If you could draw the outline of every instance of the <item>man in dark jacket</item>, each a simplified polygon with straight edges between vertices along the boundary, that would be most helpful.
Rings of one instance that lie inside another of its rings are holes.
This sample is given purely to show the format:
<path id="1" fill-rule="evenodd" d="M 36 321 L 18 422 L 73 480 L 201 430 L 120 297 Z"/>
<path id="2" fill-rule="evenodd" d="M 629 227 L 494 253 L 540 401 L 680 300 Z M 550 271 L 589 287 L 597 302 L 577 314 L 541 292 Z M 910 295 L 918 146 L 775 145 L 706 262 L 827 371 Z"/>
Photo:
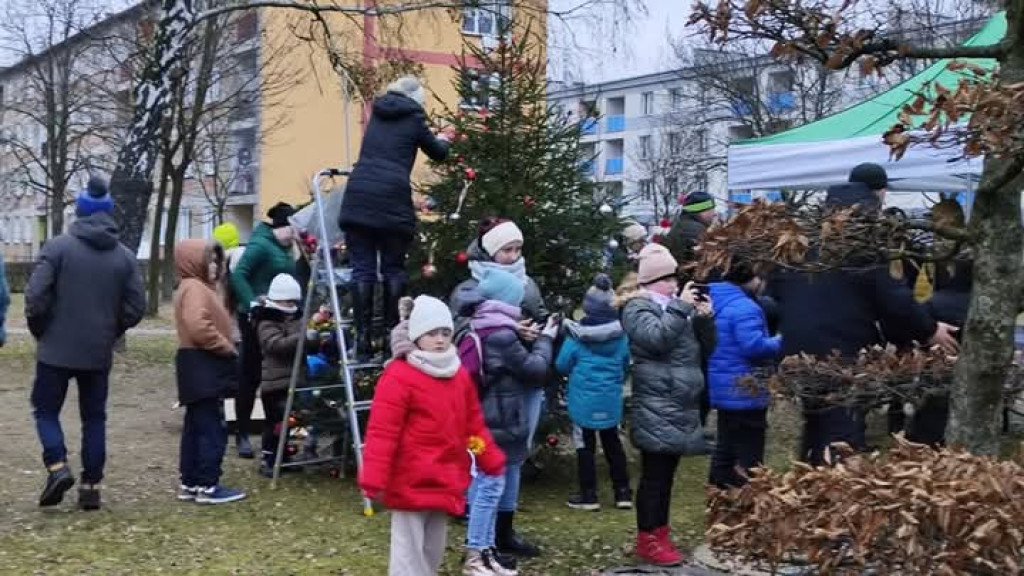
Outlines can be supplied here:
<path id="1" fill-rule="evenodd" d="M 2 257 L 0 257 L 0 348 L 6 343 L 6 332 L 5 325 L 6 315 L 10 302 L 10 294 L 7 282 L 4 263 Z"/>
<path id="2" fill-rule="evenodd" d="M 43 458 L 49 474 L 39 502 L 41 507 L 57 505 L 75 481 L 67 462 L 67 453 L 59 417 L 71 378 L 76 379 L 82 422 L 82 484 L 79 491 L 79 507 L 94 510 L 100 506 L 99 484 L 102 480 L 106 454 L 105 445 L 106 404 L 114 343 L 129 329 L 141 321 L 145 308 L 144 288 L 134 254 L 119 242 L 118 229 L 112 215 L 114 205 L 104 181 L 94 177 L 76 199 L 76 219 L 68 233 L 48 241 L 41 252 L 25 293 L 25 312 L 30 331 L 37 340 L 37 372 L 31 396 L 37 430 L 43 449 Z"/>
<path id="3" fill-rule="evenodd" d="M 372 330 L 374 289 L 378 279 L 378 264 L 384 284 L 384 311 L 385 329 L 389 332 L 398 322 L 397 303 L 404 294 L 408 276 L 404 265 L 416 224 L 410 177 L 419 150 L 423 150 L 432 160 L 443 161 L 447 156 L 449 146 L 446 137 L 433 135 L 424 108 L 425 93 L 415 77 L 404 77 L 389 86 L 386 94 L 374 100 L 370 119 L 362 143 L 359 158 L 348 181 L 343 198 L 339 225 L 345 233 L 353 271 L 353 295 L 358 355 L 365 361 L 372 355 Z"/>
<path id="4" fill-rule="evenodd" d="M 682 209 L 672 226 L 666 240 L 666 246 L 679 263 L 684 266 L 694 261 L 696 257 L 695 249 L 716 217 L 714 198 L 705 192 L 695 192 L 685 196 L 681 201 Z"/>
<path id="5" fill-rule="evenodd" d="M 770 290 L 779 307 L 780 332 L 784 337 L 783 355 L 804 353 L 826 357 L 836 350 L 846 357 L 854 357 L 863 349 L 884 342 L 879 325 L 897 326 L 911 339 L 921 344 L 938 345 L 953 352 L 957 347 L 953 326 L 935 322 L 915 300 L 909 287 L 889 274 L 887 263 L 880 263 L 859 271 L 832 271 L 818 274 L 782 273 L 775 277 Z M 865 448 L 865 427 L 863 410 L 805 406 L 805 423 L 802 456 L 813 464 L 822 464 L 825 449 L 832 443 L 845 442 L 855 449 Z M 829 188 L 826 204 L 834 207 L 858 205 L 861 209 L 878 212 L 883 202 L 888 182 L 885 170 L 876 164 L 860 164 L 851 171 L 849 183 Z"/>

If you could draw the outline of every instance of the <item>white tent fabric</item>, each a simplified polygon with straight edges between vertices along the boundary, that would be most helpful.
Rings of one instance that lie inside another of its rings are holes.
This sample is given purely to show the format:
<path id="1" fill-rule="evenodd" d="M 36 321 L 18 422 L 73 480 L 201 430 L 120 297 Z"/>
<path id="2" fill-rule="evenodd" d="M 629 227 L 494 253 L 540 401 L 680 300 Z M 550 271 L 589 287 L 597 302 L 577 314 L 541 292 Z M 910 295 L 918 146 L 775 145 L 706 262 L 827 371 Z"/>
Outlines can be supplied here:
<path id="1" fill-rule="evenodd" d="M 821 189 L 848 181 L 849 170 L 855 165 L 864 162 L 876 162 L 887 169 L 891 190 L 947 192 L 954 192 L 972 189 L 980 178 L 983 165 L 983 158 L 961 159 L 962 150 L 936 148 L 925 145 L 912 146 L 899 161 L 890 161 L 888 147 L 883 144 L 879 134 L 846 139 L 783 144 L 745 145 L 730 146 L 728 153 L 728 190 L 793 189 Z"/>

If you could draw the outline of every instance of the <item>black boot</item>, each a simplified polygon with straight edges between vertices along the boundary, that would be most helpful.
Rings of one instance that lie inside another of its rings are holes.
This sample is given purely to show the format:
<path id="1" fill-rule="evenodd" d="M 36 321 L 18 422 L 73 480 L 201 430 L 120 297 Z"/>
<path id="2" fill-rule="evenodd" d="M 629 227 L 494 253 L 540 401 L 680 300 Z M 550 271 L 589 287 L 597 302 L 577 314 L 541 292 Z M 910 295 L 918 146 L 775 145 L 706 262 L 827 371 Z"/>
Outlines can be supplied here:
<path id="1" fill-rule="evenodd" d="M 496 527 L 496 545 L 500 553 L 519 557 L 534 558 L 539 557 L 541 554 L 540 548 L 525 541 L 515 532 L 513 525 L 515 512 L 510 512 L 498 511 Z"/>
<path id="2" fill-rule="evenodd" d="M 384 341 L 385 358 L 391 358 L 390 341 L 390 332 L 400 322 L 399 311 L 399 300 L 405 295 L 406 285 L 405 280 L 387 279 L 383 285 L 384 308 L 383 315 L 385 336 Z"/>
<path id="3" fill-rule="evenodd" d="M 350 289 L 352 294 L 354 321 L 356 336 L 356 357 L 358 363 L 367 363 L 371 361 L 373 354 L 373 338 L 374 296 L 375 284 L 362 282 L 352 284 Z"/>

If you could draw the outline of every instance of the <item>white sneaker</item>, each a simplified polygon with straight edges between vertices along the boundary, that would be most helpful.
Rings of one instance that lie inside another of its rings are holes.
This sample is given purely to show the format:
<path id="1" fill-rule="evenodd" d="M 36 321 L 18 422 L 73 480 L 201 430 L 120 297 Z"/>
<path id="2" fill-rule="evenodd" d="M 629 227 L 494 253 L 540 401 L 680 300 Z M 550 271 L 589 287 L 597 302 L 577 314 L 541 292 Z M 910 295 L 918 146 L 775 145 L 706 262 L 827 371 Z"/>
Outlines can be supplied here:
<path id="1" fill-rule="evenodd" d="M 490 550 L 479 551 L 469 550 L 467 553 L 467 558 L 463 568 L 463 576 L 518 576 L 518 572 L 514 570 L 510 570 L 502 567 L 493 556 Z"/>

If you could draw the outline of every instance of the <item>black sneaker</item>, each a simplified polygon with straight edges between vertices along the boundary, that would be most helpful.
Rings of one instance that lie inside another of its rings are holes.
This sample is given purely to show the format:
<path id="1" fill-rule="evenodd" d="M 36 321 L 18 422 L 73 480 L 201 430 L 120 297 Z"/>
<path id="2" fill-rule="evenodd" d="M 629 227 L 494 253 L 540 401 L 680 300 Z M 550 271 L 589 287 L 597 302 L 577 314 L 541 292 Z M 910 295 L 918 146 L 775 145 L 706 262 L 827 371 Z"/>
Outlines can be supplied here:
<path id="1" fill-rule="evenodd" d="M 80 509 L 86 511 L 99 510 L 101 506 L 101 498 L 99 488 L 95 486 L 84 486 L 79 489 L 79 494 L 78 505 Z"/>
<path id="2" fill-rule="evenodd" d="M 633 495 L 631 490 L 629 487 L 615 488 L 615 508 L 622 510 L 629 510 L 633 508 Z"/>
<path id="3" fill-rule="evenodd" d="M 238 456 L 243 459 L 253 459 L 254 455 L 251 443 L 248 435 L 239 435 L 236 439 L 236 445 Z"/>
<path id="4" fill-rule="evenodd" d="M 71 488 L 76 481 L 67 465 L 57 470 L 49 472 L 48 476 L 39 500 L 39 506 L 44 507 L 54 506 L 62 502 L 65 492 Z"/>
<path id="5" fill-rule="evenodd" d="M 570 496 L 567 501 L 568 507 L 577 510 L 594 511 L 598 511 L 601 507 L 595 492 L 585 492 L 583 493 L 575 494 Z"/>

